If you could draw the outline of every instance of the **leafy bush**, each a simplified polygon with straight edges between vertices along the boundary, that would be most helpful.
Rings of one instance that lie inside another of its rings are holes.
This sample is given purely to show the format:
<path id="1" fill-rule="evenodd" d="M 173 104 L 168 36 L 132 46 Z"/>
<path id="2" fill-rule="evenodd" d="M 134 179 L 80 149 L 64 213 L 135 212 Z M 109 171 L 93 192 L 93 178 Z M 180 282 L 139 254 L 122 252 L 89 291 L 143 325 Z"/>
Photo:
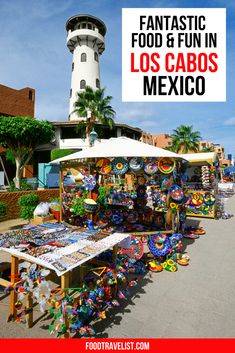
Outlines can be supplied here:
<path id="1" fill-rule="evenodd" d="M 71 207 L 72 213 L 77 216 L 85 216 L 87 213 L 84 207 L 84 201 L 87 197 L 87 191 L 84 191 L 77 199 L 72 202 Z"/>
<path id="2" fill-rule="evenodd" d="M 33 218 L 33 214 L 34 210 L 39 202 L 39 197 L 37 194 L 31 193 L 27 195 L 23 195 L 19 198 L 18 203 L 20 207 L 20 214 L 21 218 L 22 218 L 29 221 Z"/>
<path id="3" fill-rule="evenodd" d="M 15 183 L 13 182 L 10 183 L 9 191 L 11 192 L 20 191 L 18 190 L 22 191 L 25 191 L 32 190 L 32 187 L 28 184 L 26 179 L 21 179 L 20 185 L 20 189 L 18 189 L 15 187 Z"/>
<path id="4" fill-rule="evenodd" d="M 51 161 L 52 161 L 56 159 L 61 158 L 70 154 L 74 153 L 74 151 L 70 149 L 55 149 L 51 150 Z"/>
<path id="5" fill-rule="evenodd" d="M 5 202 L 1 202 L 0 200 L 0 218 L 2 218 L 6 215 L 7 209 L 7 204 Z"/>

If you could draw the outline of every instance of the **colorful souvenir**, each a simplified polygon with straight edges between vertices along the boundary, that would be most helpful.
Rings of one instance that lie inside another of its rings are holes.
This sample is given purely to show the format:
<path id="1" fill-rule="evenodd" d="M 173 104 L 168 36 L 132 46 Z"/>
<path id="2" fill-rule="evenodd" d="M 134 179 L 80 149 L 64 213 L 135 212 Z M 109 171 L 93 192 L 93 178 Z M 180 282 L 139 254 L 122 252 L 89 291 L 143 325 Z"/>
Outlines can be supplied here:
<path id="1" fill-rule="evenodd" d="M 171 179 L 167 177 L 168 178 L 164 178 L 161 184 L 161 187 L 162 191 L 167 191 L 172 184 L 172 180 Z"/>
<path id="2" fill-rule="evenodd" d="M 146 187 L 142 185 L 140 185 L 139 187 L 138 185 L 137 192 L 137 196 L 140 197 L 144 197 L 146 194 Z"/>
<path id="3" fill-rule="evenodd" d="M 112 223 L 116 225 L 118 225 L 122 223 L 124 219 L 122 212 L 118 210 L 114 210 L 112 213 L 111 220 Z"/>
<path id="4" fill-rule="evenodd" d="M 112 169 L 115 175 L 121 175 L 127 172 L 128 170 L 128 162 L 125 158 L 119 157 L 115 158 L 114 158 L 112 162 Z"/>
<path id="5" fill-rule="evenodd" d="M 214 204 L 216 200 L 213 194 L 209 193 L 208 193 L 204 195 L 204 200 L 205 204 L 210 206 L 214 205 Z"/>
<path id="6" fill-rule="evenodd" d="M 103 158 L 105 159 L 101 159 L 97 161 L 96 166 L 96 167 L 98 171 L 98 173 L 103 174 L 103 175 L 108 174 L 110 173 L 112 169 L 112 165 L 109 159 Z"/>
<path id="7" fill-rule="evenodd" d="M 140 157 L 134 157 L 130 159 L 129 163 L 129 167 L 131 171 L 135 172 L 140 171 L 143 167 L 144 163 L 142 158 Z"/>
<path id="8" fill-rule="evenodd" d="M 131 210 L 128 212 L 127 221 L 130 223 L 136 223 L 138 219 L 138 212 L 135 210 Z"/>
<path id="9" fill-rule="evenodd" d="M 173 172 L 175 168 L 175 160 L 172 158 L 167 157 L 165 158 L 160 158 L 159 162 L 158 163 L 159 171 L 163 173 L 164 174 L 169 174 Z"/>
<path id="10" fill-rule="evenodd" d="M 163 267 L 155 260 L 150 260 L 152 261 L 148 262 L 148 267 L 150 271 L 155 272 L 159 272 L 163 271 Z"/>
<path id="11" fill-rule="evenodd" d="M 175 184 L 169 187 L 168 192 L 172 199 L 177 202 L 181 202 L 183 200 L 184 196 L 183 189 L 179 186 Z"/>
<path id="12" fill-rule="evenodd" d="M 137 177 L 137 184 L 141 186 L 145 185 L 146 183 L 146 178 L 144 176 L 141 176 Z"/>
<path id="13" fill-rule="evenodd" d="M 197 207 L 202 205 L 203 201 L 203 197 L 201 193 L 195 192 L 194 192 L 192 196 L 192 204 L 196 206 Z"/>
<path id="14" fill-rule="evenodd" d="M 156 233 L 158 234 L 153 235 L 149 241 L 148 245 L 151 253 L 155 256 L 163 256 L 167 255 L 170 251 L 171 247 L 170 241 L 166 234 Z"/>
<path id="15" fill-rule="evenodd" d="M 163 269 L 164 269 L 170 272 L 176 272 L 178 269 L 177 263 L 172 260 L 173 259 L 168 259 L 168 260 L 162 263 L 162 265 Z"/>
<path id="16" fill-rule="evenodd" d="M 155 174 L 158 170 L 158 160 L 156 158 L 152 157 L 150 158 L 145 158 L 144 161 L 144 170 L 146 174 L 151 175 Z"/>
<path id="17" fill-rule="evenodd" d="M 86 175 L 85 175 L 82 181 L 83 183 L 84 188 L 87 190 L 92 191 L 96 186 L 96 179 L 93 175 L 89 174 L 88 174 Z"/>
<path id="18" fill-rule="evenodd" d="M 84 207 L 87 212 L 93 212 L 97 211 L 98 207 L 98 204 L 92 199 L 88 198 L 84 200 Z"/>

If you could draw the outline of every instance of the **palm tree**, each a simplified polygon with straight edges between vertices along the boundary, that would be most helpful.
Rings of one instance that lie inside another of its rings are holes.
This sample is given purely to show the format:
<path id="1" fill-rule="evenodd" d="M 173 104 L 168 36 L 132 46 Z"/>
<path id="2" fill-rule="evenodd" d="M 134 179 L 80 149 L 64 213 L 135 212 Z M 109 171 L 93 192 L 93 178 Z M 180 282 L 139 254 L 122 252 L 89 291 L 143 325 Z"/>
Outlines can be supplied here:
<path id="1" fill-rule="evenodd" d="M 181 125 L 180 126 L 176 128 L 170 136 L 172 139 L 169 149 L 174 152 L 178 153 L 179 152 L 183 153 L 187 153 L 190 151 L 198 152 L 199 150 L 199 141 L 201 140 L 201 136 L 199 131 L 193 131 L 193 126 Z"/>
<path id="2" fill-rule="evenodd" d="M 95 123 L 99 122 L 112 128 L 114 124 L 113 120 L 116 114 L 110 103 L 113 97 L 111 96 L 104 96 L 104 90 L 106 89 L 102 88 L 95 90 L 88 86 L 82 91 L 77 94 L 78 98 L 74 105 L 75 108 L 74 113 L 75 111 L 80 118 L 86 118 L 78 124 L 77 129 L 81 129 L 81 127 L 85 126 L 86 139 L 87 139 L 89 146 L 91 146 L 90 135 L 91 132 L 94 128 Z"/>
<path id="3" fill-rule="evenodd" d="M 208 152 L 214 152 L 214 147 L 212 146 L 210 147 L 202 147 L 200 151 L 201 152 L 205 153 Z"/>

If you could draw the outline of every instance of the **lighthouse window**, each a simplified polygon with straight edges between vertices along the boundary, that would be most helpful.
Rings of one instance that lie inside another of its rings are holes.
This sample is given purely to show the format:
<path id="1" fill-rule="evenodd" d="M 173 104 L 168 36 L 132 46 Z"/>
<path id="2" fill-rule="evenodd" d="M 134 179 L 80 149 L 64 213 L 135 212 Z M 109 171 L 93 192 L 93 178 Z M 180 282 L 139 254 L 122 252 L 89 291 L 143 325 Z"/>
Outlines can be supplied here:
<path id="1" fill-rule="evenodd" d="M 94 52 L 94 60 L 98 62 L 98 56 L 97 52 Z"/>
<path id="2" fill-rule="evenodd" d="M 86 23 L 82 23 L 82 28 L 85 29 L 86 27 Z"/>
<path id="3" fill-rule="evenodd" d="M 86 62 L 87 60 L 87 58 L 86 53 L 82 53 L 81 56 L 81 62 Z"/>
<path id="4" fill-rule="evenodd" d="M 70 89 L 70 99 L 72 96 L 72 89 Z"/>
<path id="5" fill-rule="evenodd" d="M 86 81 L 85 80 L 81 80 L 80 83 L 80 89 L 85 89 L 86 83 Z"/>
<path id="6" fill-rule="evenodd" d="M 74 69 L 74 61 L 72 64 L 72 72 Z"/>
<path id="7" fill-rule="evenodd" d="M 99 79 L 96 79 L 96 87 L 99 88 L 100 88 L 100 83 Z"/>
<path id="8" fill-rule="evenodd" d="M 92 29 L 92 26 L 89 22 L 88 25 L 88 29 Z"/>

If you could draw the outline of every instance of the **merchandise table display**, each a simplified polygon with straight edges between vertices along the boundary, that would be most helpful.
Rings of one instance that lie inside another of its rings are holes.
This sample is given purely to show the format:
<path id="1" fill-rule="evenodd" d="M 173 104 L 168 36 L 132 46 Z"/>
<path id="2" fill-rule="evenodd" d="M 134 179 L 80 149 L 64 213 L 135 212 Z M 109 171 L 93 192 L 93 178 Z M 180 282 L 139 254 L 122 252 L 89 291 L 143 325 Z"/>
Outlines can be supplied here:
<path id="1" fill-rule="evenodd" d="M 180 155 L 189 161 L 189 167 L 187 168 L 187 172 L 185 176 L 185 185 L 187 189 L 185 202 L 186 212 L 187 216 L 202 217 L 215 218 L 217 214 L 218 198 L 218 186 L 219 164 L 217 153 L 212 152 L 208 153 L 199 153 Z"/>

